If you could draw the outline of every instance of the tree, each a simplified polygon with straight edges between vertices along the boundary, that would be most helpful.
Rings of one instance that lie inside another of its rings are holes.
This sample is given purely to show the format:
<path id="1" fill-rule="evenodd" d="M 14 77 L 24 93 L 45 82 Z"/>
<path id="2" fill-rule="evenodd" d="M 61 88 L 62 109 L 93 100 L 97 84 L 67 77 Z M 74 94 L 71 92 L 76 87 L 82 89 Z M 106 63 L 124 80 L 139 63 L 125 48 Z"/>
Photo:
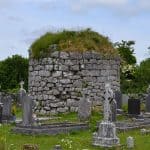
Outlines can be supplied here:
<path id="1" fill-rule="evenodd" d="M 23 56 L 15 55 L 11 56 L 13 57 L 8 57 L 8 58 L 2 61 L 0 61 L 0 81 L 1 89 L 3 90 L 7 90 L 19 88 L 19 82 L 22 80 L 26 81 L 25 82 L 25 87 L 27 90 L 28 84 L 27 86 L 28 82 L 28 59 L 21 57 Z"/>
<path id="2" fill-rule="evenodd" d="M 132 65 L 136 64 L 136 57 L 134 55 L 134 47 L 132 46 L 136 43 L 133 41 L 125 41 L 123 40 L 120 42 L 115 43 L 115 47 L 118 51 L 123 62 L 123 63 Z"/>
<path id="3" fill-rule="evenodd" d="M 134 47 L 133 47 L 135 43 L 134 41 L 125 41 L 123 40 L 120 42 L 115 43 L 115 47 L 118 51 L 119 54 L 121 58 L 121 88 L 122 92 L 128 92 L 130 91 L 130 87 L 132 87 L 132 89 L 134 85 L 132 84 L 134 79 L 135 79 L 136 62 L 136 57 L 134 55 Z"/>

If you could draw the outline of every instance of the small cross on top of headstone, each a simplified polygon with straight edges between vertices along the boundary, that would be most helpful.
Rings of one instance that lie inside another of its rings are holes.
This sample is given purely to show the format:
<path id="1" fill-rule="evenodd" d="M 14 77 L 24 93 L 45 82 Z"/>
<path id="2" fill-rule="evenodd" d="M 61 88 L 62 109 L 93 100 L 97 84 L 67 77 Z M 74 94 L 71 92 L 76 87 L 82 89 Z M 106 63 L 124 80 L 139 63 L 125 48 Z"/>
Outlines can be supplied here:
<path id="1" fill-rule="evenodd" d="M 20 89 L 23 90 L 24 88 L 23 89 L 24 81 L 21 81 L 20 84 Z"/>

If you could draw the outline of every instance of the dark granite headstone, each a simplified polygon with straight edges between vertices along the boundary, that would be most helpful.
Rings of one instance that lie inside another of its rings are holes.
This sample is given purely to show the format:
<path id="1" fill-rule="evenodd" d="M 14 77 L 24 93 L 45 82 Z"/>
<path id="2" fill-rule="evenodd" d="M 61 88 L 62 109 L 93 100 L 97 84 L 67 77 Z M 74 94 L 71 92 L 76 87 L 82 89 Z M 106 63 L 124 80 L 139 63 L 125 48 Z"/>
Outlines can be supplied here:
<path id="1" fill-rule="evenodd" d="M 150 112 L 150 92 L 146 98 L 146 112 Z"/>
<path id="2" fill-rule="evenodd" d="M 128 114 L 133 115 L 140 115 L 140 100 L 138 99 L 129 99 L 128 102 Z"/>
<path id="3" fill-rule="evenodd" d="M 33 120 L 32 115 L 32 108 L 33 102 L 30 96 L 29 96 L 25 93 L 23 93 L 22 98 L 23 98 L 22 101 L 23 117 L 22 119 L 24 120 L 22 122 L 24 126 L 28 126 L 32 125 Z"/>
<path id="4" fill-rule="evenodd" d="M 119 91 L 115 91 L 115 98 L 117 105 L 117 109 L 121 109 L 122 107 L 122 93 Z"/>

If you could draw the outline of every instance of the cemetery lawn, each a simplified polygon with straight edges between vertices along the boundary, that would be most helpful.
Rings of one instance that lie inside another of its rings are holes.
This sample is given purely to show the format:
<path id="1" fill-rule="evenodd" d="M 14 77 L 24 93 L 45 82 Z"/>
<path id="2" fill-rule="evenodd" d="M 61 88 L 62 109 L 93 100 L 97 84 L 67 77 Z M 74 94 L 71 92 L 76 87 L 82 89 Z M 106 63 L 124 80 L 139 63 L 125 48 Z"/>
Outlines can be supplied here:
<path id="1" fill-rule="evenodd" d="M 39 146 L 40 150 L 52 150 L 53 146 L 58 144 L 62 146 L 64 150 L 91 150 L 104 150 L 101 148 L 92 146 L 92 134 L 96 129 L 95 124 L 96 126 L 96 122 L 103 117 L 97 113 L 93 113 L 92 117 L 90 120 L 90 129 L 86 131 L 83 131 L 73 132 L 69 134 L 63 134 L 52 136 L 44 135 L 36 136 L 32 136 L 19 134 L 15 134 L 11 132 L 11 127 L 12 129 L 14 125 L 1 125 L 0 128 L 0 150 L 21 150 L 23 145 L 26 144 L 36 144 Z M 135 140 L 135 149 L 133 150 L 149 150 L 150 148 L 150 135 L 141 135 L 139 129 L 130 131 L 126 132 L 123 132 L 118 134 L 121 140 L 121 144 L 125 145 L 126 139 L 129 136 L 133 136 Z M 60 122 L 65 121 L 77 121 L 77 116 L 74 112 L 69 114 L 63 115 L 57 115 L 60 117 L 59 120 Z M 1 143 L 2 137 L 5 144 L 5 149 L 1 149 Z M 124 146 L 123 150 L 124 150 L 128 149 Z M 118 149 L 116 150 L 120 150 L 122 149 Z"/>

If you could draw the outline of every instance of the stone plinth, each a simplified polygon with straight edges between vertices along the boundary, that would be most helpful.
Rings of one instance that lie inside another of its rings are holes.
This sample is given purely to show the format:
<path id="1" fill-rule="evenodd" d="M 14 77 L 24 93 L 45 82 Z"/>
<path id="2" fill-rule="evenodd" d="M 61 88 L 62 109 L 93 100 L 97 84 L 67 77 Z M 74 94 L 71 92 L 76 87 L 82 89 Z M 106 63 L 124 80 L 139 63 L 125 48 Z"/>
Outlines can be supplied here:
<path id="1" fill-rule="evenodd" d="M 97 133 L 94 133 L 93 138 L 93 145 L 95 146 L 108 147 L 112 147 L 118 145 L 119 145 L 120 141 L 118 137 L 116 135 L 116 128 L 114 123 L 108 121 L 104 122 L 104 121 L 99 124 L 99 129 Z"/>

